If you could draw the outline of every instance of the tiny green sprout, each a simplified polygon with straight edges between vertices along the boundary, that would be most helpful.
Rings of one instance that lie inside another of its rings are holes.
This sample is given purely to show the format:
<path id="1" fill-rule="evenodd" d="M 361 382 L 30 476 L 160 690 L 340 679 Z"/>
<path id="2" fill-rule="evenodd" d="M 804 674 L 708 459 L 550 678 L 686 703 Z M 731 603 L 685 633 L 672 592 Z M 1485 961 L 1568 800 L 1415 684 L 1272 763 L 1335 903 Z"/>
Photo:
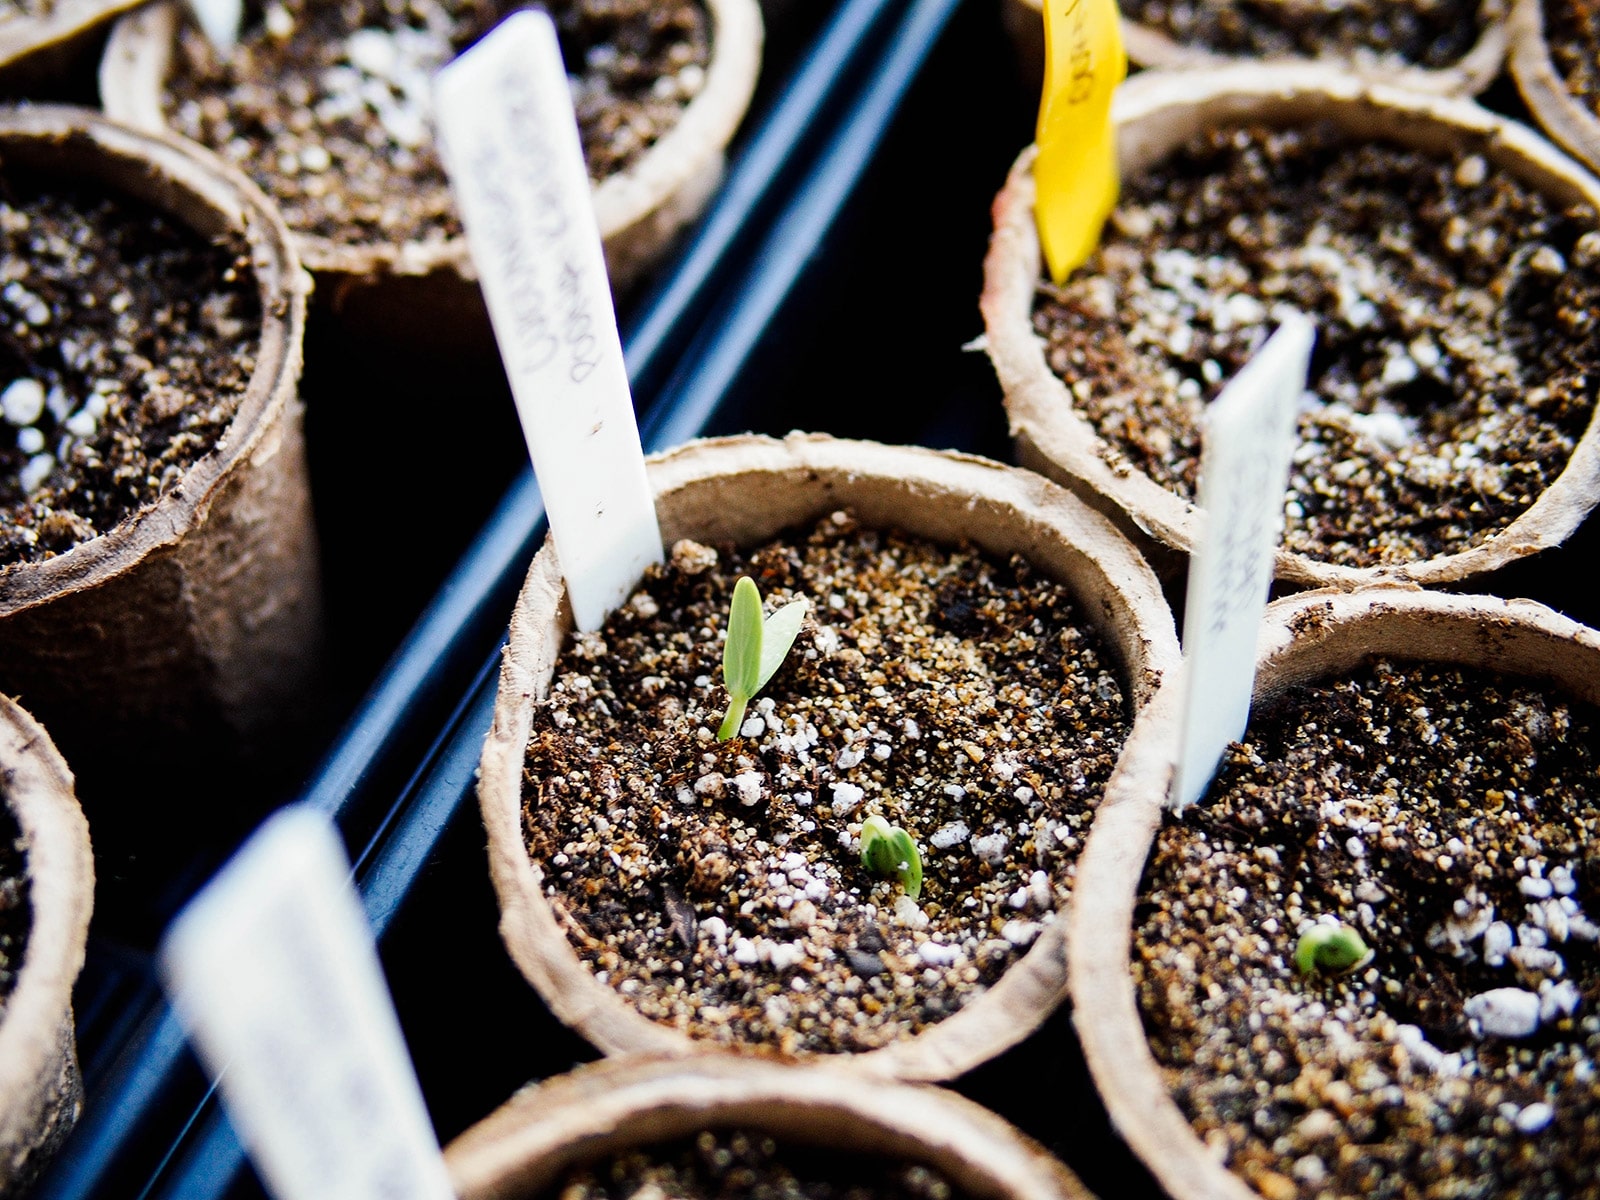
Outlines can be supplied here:
<path id="1" fill-rule="evenodd" d="M 904 829 L 890 825 L 882 816 L 874 815 L 868 817 L 863 824 L 860 837 L 862 865 L 877 875 L 897 875 L 907 895 L 914 900 L 920 895 L 922 883 L 922 865 L 914 841 Z"/>
<path id="2" fill-rule="evenodd" d="M 1314 971 L 1329 975 L 1345 974 L 1364 966 L 1375 956 L 1356 930 L 1342 923 L 1334 925 L 1319 923 L 1314 925 L 1301 936 L 1295 950 L 1294 961 L 1297 971 L 1302 974 L 1309 974 Z"/>
<path id="3" fill-rule="evenodd" d="M 760 594 L 756 584 L 749 576 L 742 576 L 736 583 L 730 607 L 723 663 L 724 682 L 729 695 L 729 705 L 717 736 L 723 742 L 739 732 L 749 702 L 779 668 L 797 636 L 807 610 L 804 598 L 792 601 L 763 618 Z"/>

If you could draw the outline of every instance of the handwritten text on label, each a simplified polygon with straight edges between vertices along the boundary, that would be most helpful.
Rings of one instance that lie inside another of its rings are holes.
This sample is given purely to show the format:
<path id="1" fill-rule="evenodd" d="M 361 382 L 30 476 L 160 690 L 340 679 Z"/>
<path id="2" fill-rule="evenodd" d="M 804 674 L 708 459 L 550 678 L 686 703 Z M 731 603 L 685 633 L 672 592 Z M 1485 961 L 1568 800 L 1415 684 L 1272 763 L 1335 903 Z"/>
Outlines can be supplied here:
<path id="1" fill-rule="evenodd" d="M 1315 328 L 1306 316 L 1288 311 L 1277 331 L 1226 387 L 1207 412 L 1198 495 L 1203 532 L 1191 560 L 1184 621 L 1183 705 L 1178 762 L 1170 802 L 1179 812 L 1203 794 L 1228 743 L 1244 735 L 1254 680 L 1257 635 L 1270 590 L 1274 553 L 1283 527 L 1284 497 L 1295 440 L 1298 404 L 1305 387 Z"/>
<path id="2" fill-rule="evenodd" d="M 646 474 L 565 70 L 553 27 L 545 13 L 529 9 L 511 17 L 436 77 L 435 104 L 440 141 L 554 535 L 576 623 L 581 630 L 598 629 L 606 613 L 624 600 L 648 565 L 661 559 L 660 536 Z"/>

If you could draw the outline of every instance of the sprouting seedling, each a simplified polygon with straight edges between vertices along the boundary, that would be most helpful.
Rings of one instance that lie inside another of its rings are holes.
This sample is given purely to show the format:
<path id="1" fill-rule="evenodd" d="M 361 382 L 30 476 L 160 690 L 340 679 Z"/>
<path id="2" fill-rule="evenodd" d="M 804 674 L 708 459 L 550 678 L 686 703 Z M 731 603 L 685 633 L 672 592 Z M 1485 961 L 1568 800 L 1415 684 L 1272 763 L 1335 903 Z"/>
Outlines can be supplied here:
<path id="1" fill-rule="evenodd" d="M 742 576 L 736 583 L 731 601 L 723 663 L 724 682 L 729 695 L 729 705 L 718 733 L 718 740 L 728 740 L 740 730 L 748 703 L 778 669 L 797 636 L 807 609 L 804 598 L 793 600 L 763 619 L 760 592 L 750 576 Z"/>
<path id="2" fill-rule="evenodd" d="M 920 895 L 922 880 L 922 866 L 915 842 L 905 830 L 897 826 L 891 826 L 882 816 L 872 815 L 864 821 L 860 838 L 862 865 L 877 875 L 897 875 L 906 894 L 914 900 Z"/>
<path id="3" fill-rule="evenodd" d="M 1329 975 L 1345 974 L 1364 966 L 1374 957 L 1374 951 L 1369 948 L 1356 930 L 1342 923 L 1336 924 L 1319 923 L 1314 925 L 1301 936 L 1295 950 L 1294 961 L 1297 972 L 1308 975 L 1314 971 Z"/>

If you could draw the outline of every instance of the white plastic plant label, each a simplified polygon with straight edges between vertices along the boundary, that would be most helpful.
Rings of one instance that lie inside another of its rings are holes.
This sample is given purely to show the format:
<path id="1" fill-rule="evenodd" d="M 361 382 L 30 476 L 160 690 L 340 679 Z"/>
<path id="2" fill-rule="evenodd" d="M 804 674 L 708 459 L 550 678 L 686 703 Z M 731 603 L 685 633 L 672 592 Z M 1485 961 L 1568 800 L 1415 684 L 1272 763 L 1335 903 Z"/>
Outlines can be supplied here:
<path id="1" fill-rule="evenodd" d="M 237 43 L 243 16 L 243 0 L 188 0 L 190 11 L 219 58 L 225 60 L 231 55 Z"/>
<path id="2" fill-rule="evenodd" d="M 170 996 L 209 1073 L 218 1081 L 230 1118 L 270 1192 L 279 1200 L 448 1200 L 453 1194 L 386 989 L 365 915 L 349 879 L 349 866 L 337 835 L 326 817 L 308 808 L 290 808 L 270 819 L 175 921 L 162 946 L 160 962 Z"/>
<path id="3" fill-rule="evenodd" d="M 650 563 L 661 561 L 661 539 L 644 465 L 568 83 L 553 24 L 542 10 L 517 12 L 435 77 L 435 113 L 440 144 L 522 423 L 579 629 L 597 630 L 607 612 L 625 599 Z"/>
<path id="4" fill-rule="evenodd" d="M 1285 493 L 1295 442 L 1299 400 L 1305 389 L 1315 331 L 1309 318 L 1292 313 L 1209 407 L 1203 437 L 1198 504 L 1202 512 L 1203 532 L 1191 561 L 1184 617 L 1184 692 L 1178 762 L 1169 804 L 1179 812 L 1202 796 L 1228 744 L 1244 735 L 1254 683 L 1257 639 L 1270 588 L 1274 555 L 1283 529 Z"/>

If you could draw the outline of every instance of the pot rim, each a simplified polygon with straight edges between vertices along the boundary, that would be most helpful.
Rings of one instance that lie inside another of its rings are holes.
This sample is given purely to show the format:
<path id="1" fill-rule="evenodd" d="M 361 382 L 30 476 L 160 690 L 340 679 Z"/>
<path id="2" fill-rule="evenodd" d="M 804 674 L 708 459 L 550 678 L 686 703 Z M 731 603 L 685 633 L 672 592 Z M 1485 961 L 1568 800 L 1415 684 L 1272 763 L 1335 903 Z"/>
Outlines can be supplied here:
<path id="1" fill-rule="evenodd" d="M 27 845 L 26 875 L 32 912 L 29 933 L 18 978 L 0 1016 L 0 1148 L 29 1144 L 29 1129 L 38 1123 L 39 1080 L 58 1070 L 63 1024 L 70 1031 L 72 988 L 83 963 L 93 899 L 94 871 L 87 824 L 73 792 L 73 776 L 44 729 L 16 703 L 0 693 L 0 770 L 6 782 L 5 802 L 16 817 Z"/>
<path id="2" fill-rule="evenodd" d="M 1259 1194 L 1221 1164 L 1193 1130 L 1166 1086 L 1144 1033 L 1131 973 L 1132 921 L 1146 859 L 1166 815 L 1165 798 L 1174 768 L 1173 728 L 1182 700 L 1182 679 L 1174 677 L 1137 718 L 1085 844 L 1068 913 L 1068 973 L 1075 1027 L 1096 1087 L 1120 1136 L 1175 1200 L 1259 1200 Z M 1546 680 L 1592 703 L 1600 702 L 1600 634 L 1534 602 L 1387 587 L 1348 592 L 1329 589 L 1301 593 L 1271 604 L 1260 632 L 1255 700 L 1264 701 L 1289 687 L 1349 669 L 1374 656 L 1479 667 Z"/>
<path id="3" fill-rule="evenodd" d="M 169 135 L 153 135 L 130 129 L 87 109 L 47 104 L 0 108 L 0 146 L 22 144 L 65 161 L 65 172 L 102 180 L 114 189 L 158 207 L 203 237 L 223 230 L 243 236 L 250 249 L 262 309 L 255 365 L 234 417 L 214 447 L 187 469 L 178 483 L 147 507 L 128 516 L 111 529 L 50 559 L 0 566 L 0 618 L 100 585 L 128 572 L 205 522 L 212 502 L 237 465 L 250 459 L 286 408 L 296 404 L 309 280 L 302 272 L 278 212 L 254 185 L 207 151 Z"/>
<path id="4" fill-rule="evenodd" d="M 1123 17 L 1120 26 L 1129 61 L 1140 68 L 1206 70 L 1245 64 L 1314 64 L 1350 72 L 1417 92 L 1440 95 L 1477 94 L 1488 87 L 1498 75 L 1507 52 L 1508 36 L 1506 20 L 1497 16 L 1484 20 L 1480 3 L 1480 35 L 1471 48 L 1452 66 L 1440 69 L 1387 65 L 1380 59 L 1285 56 L 1267 58 L 1219 53 L 1178 41 L 1160 29 Z M 1008 0 L 1022 8 L 1042 16 L 1043 0 Z"/>
<path id="5" fill-rule="evenodd" d="M 1268 116 L 1286 125 L 1312 116 L 1332 118 L 1346 127 L 1374 126 L 1382 137 L 1426 148 L 1448 145 L 1476 152 L 1564 204 L 1583 204 L 1600 219 L 1600 181 L 1537 134 L 1466 99 L 1429 96 L 1377 84 L 1322 67 L 1249 65 L 1208 72 L 1147 72 L 1118 90 L 1113 108 L 1124 172 L 1140 172 L 1205 128 Z M 1190 554 L 1199 536 L 1200 510 L 1124 461 L 1077 410 L 1065 384 L 1049 369 L 1042 340 L 1033 332 L 1031 311 L 1042 259 L 1033 215 L 1035 146 L 1022 150 L 993 206 L 994 230 L 984 265 L 983 312 L 987 347 L 1003 388 L 1011 432 L 1023 462 L 1045 469 L 1107 512 L 1117 513 L 1162 544 Z M 1277 578 L 1302 586 L 1356 587 L 1385 582 L 1445 583 L 1489 571 L 1561 542 L 1577 528 L 1600 494 L 1600 409 L 1599 405 L 1561 473 L 1529 507 L 1492 536 L 1464 550 L 1413 562 L 1363 567 L 1332 563 L 1279 549 L 1274 567 Z"/>
<path id="6" fill-rule="evenodd" d="M 630 1147 L 674 1140 L 704 1128 L 751 1127 L 787 1140 L 911 1158 L 939 1170 L 982 1200 L 1094 1200 L 1066 1166 L 997 1115 L 950 1091 L 929 1086 L 874 1080 L 823 1066 L 793 1066 L 728 1056 L 683 1059 L 637 1056 L 596 1062 L 526 1089 L 450 1143 L 444 1153 L 456 1194 L 467 1200 L 540 1194 L 570 1166 Z"/>
<path id="7" fill-rule="evenodd" d="M 0 19 L 0 68 L 6 68 L 54 44 L 64 42 L 137 4 L 141 0 L 55 0 L 49 12 L 43 15 L 28 15 L 14 13 Z"/>
<path id="8" fill-rule="evenodd" d="M 1151 569 L 1111 523 L 1038 475 L 973 456 L 794 433 L 782 440 L 746 436 L 694 442 L 650 459 L 650 475 L 668 544 L 683 536 L 728 537 L 749 544 L 841 505 L 874 506 L 863 518 L 868 524 L 895 524 L 921 535 L 952 542 L 966 529 L 979 544 L 1003 530 L 1008 542 L 1069 581 L 1118 654 L 1136 711 L 1179 658 L 1171 615 Z M 480 761 L 479 800 L 488 835 L 491 871 L 501 908 L 501 934 L 513 959 L 556 1016 L 609 1055 L 649 1051 L 679 1056 L 731 1052 L 644 1017 L 581 961 L 558 924 L 522 836 L 523 765 L 535 701 L 546 694 L 555 659 L 571 619 L 555 550 L 548 541 L 533 563 L 513 615 L 493 724 Z M 1062 919 L 1048 924 L 1032 946 L 986 993 L 917 1036 L 857 1054 L 807 1055 L 873 1075 L 939 1080 L 951 1078 L 1015 1043 L 1040 1024 L 1065 995 Z M 751 496 L 764 489 L 767 509 L 759 512 Z"/>
<path id="9" fill-rule="evenodd" d="M 605 241 L 643 222 L 686 186 L 716 167 L 749 107 L 760 66 L 763 30 L 758 0 L 702 0 L 712 17 L 711 56 L 702 90 L 684 107 L 677 123 L 628 168 L 601 181 L 592 191 L 596 220 Z M 160 0 L 118 19 L 100 66 L 100 91 L 107 114 L 146 131 L 168 130 L 161 99 L 180 19 L 176 0 Z M 321 236 L 296 232 L 290 234 L 307 268 L 315 272 L 359 277 L 379 275 L 419 276 L 448 270 L 469 281 L 477 278 L 464 234 L 440 240 L 346 244 Z"/>
<path id="10" fill-rule="evenodd" d="M 1600 118 L 1571 93 L 1553 61 L 1545 35 L 1542 0 L 1513 0 L 1508 29 L 1510 40 L 1508 66 L 1519 91 L 1538 124 L 1560 145 L 1594 169 L 1600 169 Z"/>

